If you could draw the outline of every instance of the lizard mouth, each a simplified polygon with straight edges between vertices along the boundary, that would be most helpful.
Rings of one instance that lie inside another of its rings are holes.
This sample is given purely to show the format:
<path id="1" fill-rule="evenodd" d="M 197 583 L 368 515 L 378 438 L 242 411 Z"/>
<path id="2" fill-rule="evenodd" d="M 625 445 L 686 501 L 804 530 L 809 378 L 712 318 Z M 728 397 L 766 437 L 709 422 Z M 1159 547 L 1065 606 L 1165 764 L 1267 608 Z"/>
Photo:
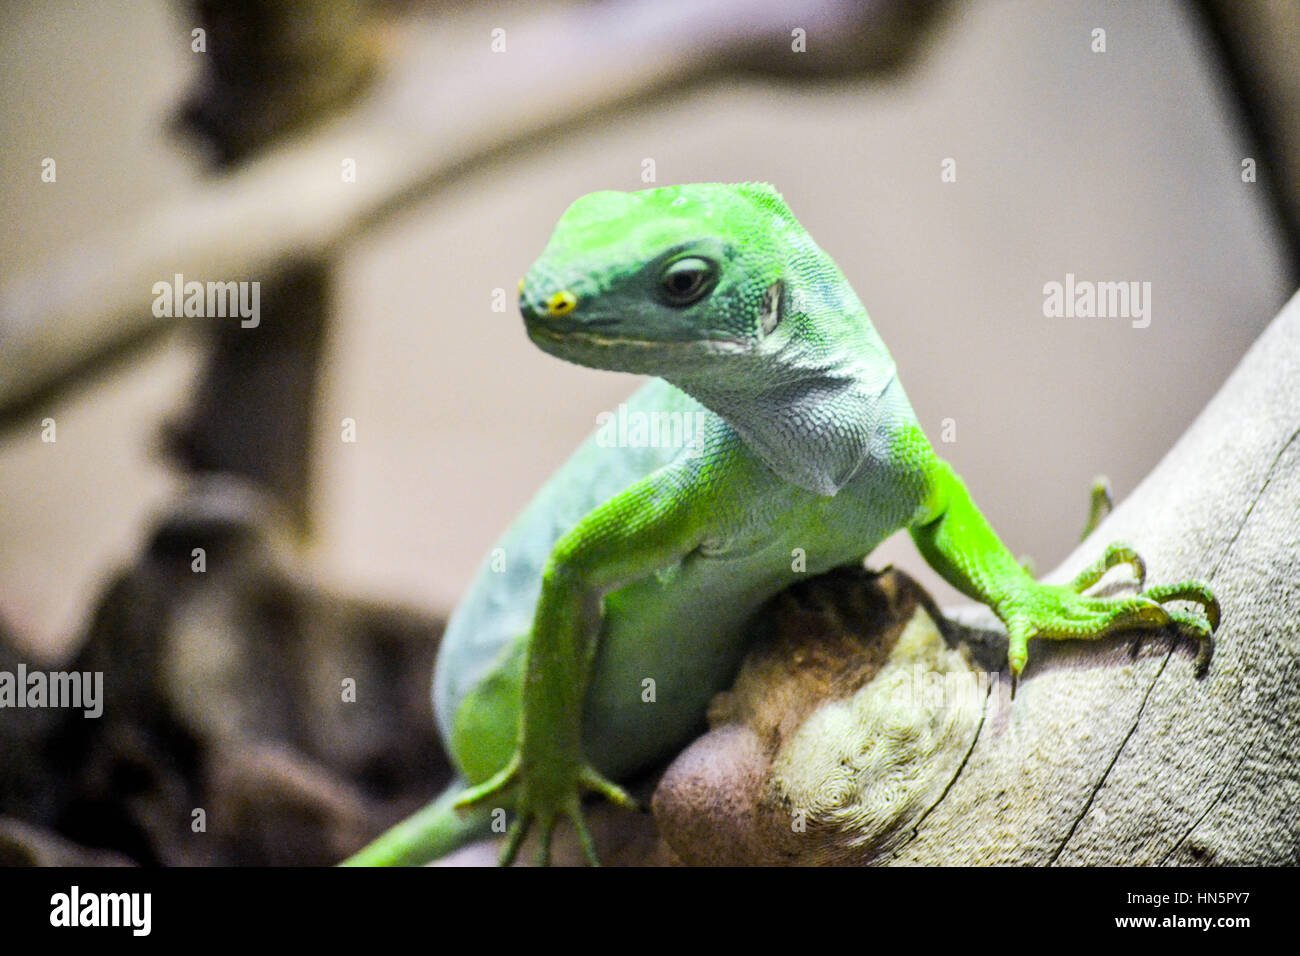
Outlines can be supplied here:
<path id="1" fill-rule="evenodd" d="M 602 347 L 620 347 L 674 349 L 696 348 L 702 346 L 727 351 L 747 351 L 750 343 L 737 339 L 701 339 L 685 341 L 655 340 L 613 335 L 606 335 L 593 332 L 573 330 L 563 331 L 537 326 L 529 326 L 529 335 L 560 343 L 572 343 Z"/>

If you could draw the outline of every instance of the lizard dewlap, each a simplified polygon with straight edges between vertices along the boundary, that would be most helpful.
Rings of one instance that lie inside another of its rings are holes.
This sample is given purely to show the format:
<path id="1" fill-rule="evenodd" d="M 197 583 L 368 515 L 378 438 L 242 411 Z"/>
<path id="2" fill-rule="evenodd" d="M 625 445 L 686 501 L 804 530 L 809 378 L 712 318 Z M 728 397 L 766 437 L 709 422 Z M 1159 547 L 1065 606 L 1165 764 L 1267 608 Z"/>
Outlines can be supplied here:
<path id="1" fill-rule="evenodd" d="M 891 356 L 848 282 L 769 184 L 686 184 L 634 192 L 596 192 L 574 201 L 520 286 L 519 305 L 528 337 L 547 353 L 580 365 L 655 376 L 626 402 L 628 415 L 668 415 L 700 422 L 690 445 L 587 439 L 513 522 L 483 564 L 450 621 L 438 655 L 433 694 L 438 727 L 461 776 L 445 796 L 359 853 L 353 863 L 411 863 L 442 854 L 485 829 L 494 808 L 514 811 L 502 859 L 511 860 L 526 832 L 536 830 L 543 860 L 556 823 L 569 820 L 594 863 L 595 852 L 582 820 L 580 797 L 590 791 L 630 804 L 617 782 L 675 754 L 696 734 L 711 698 L 734 678 L 756 609 L 795 581 L 863 560 L 882 540 L 907 527 L 924 558 L 960 591 L 992 607 L 1009 631 L 1008 667 L 1017 678 L 1026 665 L 1030 638 L 1100 638 L 1130 628 L 1175 630 L 1201 643 L 1200 670 L 1208 664 L 1219 608 L 1206 586 L 1192 580 L 1107 600 L 1082 594 L 1115 564 L 1143 565 L 1132 548 L 1114 543 L 1068 587 L 1036 582 L 995 535 L 952 468 L 938 457 L 918 424 Z M 1199 604 L 1203 615 L 1164 606 L 1174 600 Z M 654 703 L 644 700 L 645 681 L 654 682 Z"/>

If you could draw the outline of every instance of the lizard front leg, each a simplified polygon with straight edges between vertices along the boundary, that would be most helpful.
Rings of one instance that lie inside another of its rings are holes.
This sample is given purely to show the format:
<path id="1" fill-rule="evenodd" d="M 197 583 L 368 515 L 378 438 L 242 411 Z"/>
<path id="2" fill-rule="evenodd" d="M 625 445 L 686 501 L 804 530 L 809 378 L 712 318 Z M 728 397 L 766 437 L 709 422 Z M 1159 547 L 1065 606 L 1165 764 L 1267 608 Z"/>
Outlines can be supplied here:
<path id="1" fill-rule="evenodd" d="M 947 580 L 964 593 L 990 606 L 1009 629 L 1008 661 L 1014 684 L 1026 665 L 1029 639 L 1095 639 L 1130 630 L 1157 630 L 1169 628 L 1200 643 L 1196 665 L 1198 676 L 1204 673 L 1214 650 L 1213 635 L 1221 614 L 1216 600 L 1206 584 L 1193 580 L 1146 589 L 1131 597 L 1110 599 L 1086 596 L 1082 592 L 1097 582 L 1110 567 L 1123 563 L 1132 564 L 1141 584 L 1146 574 L 1139 554 L 1123 543 L 1113 543 L 1099 560 L 1079 574 L 1067 587 L 1036 582 L 1006 549 L 972 501 L 962 481 L 947 464 L 932 454 L 926 441 L 929 501 L 910 531 L 922 555 Z M 1199 604 L 1204 616 L 1165 607 L 1170 600 Z"/>
<path id="2" fill-rule="evenodd" d="M 510 761 L 494 777 L 462 794 L 455 806 L 467 807 L 498 799 L 512 803 L 516 813 L 500 858 L 503 865 L 512 861 L 529 829 L 537 828 L 540 843 L 539 862 L 548 863 L 550 836 L 561 817 L 572 821 L 589 862 L 598 863 L 581 811 L 580 801 L 583 791 L 595 791 L 624 806 L 636 806 L 623 790 L 603 777 L 585 758 L 581 736 L 583 707 L 600 631 L 604 596 L 629 582 L 677 563 L 697 545 L 695 498 L 680 473 L 669 466 L 636 483 L 589 514 L 557 543 L 545 567 L 541 591 L 525 653 L 518 746 Z"/>

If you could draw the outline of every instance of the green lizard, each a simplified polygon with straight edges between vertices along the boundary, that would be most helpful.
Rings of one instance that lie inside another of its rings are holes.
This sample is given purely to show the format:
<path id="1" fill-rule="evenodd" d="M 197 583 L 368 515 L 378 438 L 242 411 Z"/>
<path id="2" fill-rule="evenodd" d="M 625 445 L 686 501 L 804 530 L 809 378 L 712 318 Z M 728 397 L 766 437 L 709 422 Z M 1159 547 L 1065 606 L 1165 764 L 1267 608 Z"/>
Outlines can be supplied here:
<path id="1" fill-rule="evenodd" d="M 950 466 L 937 456 L 917 423 L 888 352 L 843 274 L 800 226 L 779 194 L 767 184 L 694 184 L 629 193 L 597 192 L 579 199 L 563 214 L 545 250 L 520 284 L 519 302 L 528 334 L 542 350 L 580 365 L 656 376 L 628 401 L 626 415 L 657 414 L 664 423 L 696 423 L 690 441 L 610 443 L 608 431 L 589 437 L 507 530 L 450 620 L 438 657 L 433 693 L 438 727 L 461 778 L 438 800 L 348 861 L 354 864 L 415 863 L 442 854 L 486 829 L 494 808 L 515 810 L 501 860 L 509 863 L 530 826 L 537 828 L 543 863 L 556 821 L 570 819 L 591 862 L 597 861 L 580 811 L 580 794 L 592 790 L 620 804 L 633 804 L 616 782 L 671 756 L 697 733 L 710 698 L 733 679 L 755 610 L 798 578 L 862 560 L 886 537 L 906 526 L 924 558 L 961 592 L 990 606 L 1007 627 L 1012 680 L 1023 672 L 1030 638 L 1098 638 L 1123 630 L 1172 628 L 1200 642 L 1198 672 L 1208 665 L 1220 611 L 1207 586 L 1194 581 L 1147 589 L 1137 596 L 1105 600 L 1081 594 L 1115 564 L 1131 563 L 1141 583 L 1144 565 L 1132 548 L 1115 543 L 1068 587 L 1037 583 L 1001 543 Z M 1198 603 L 1205 616 L 1162 606 L 1174 599 Z M 646 680 L 655 681 L 655 703 L 642 700 Z"/>

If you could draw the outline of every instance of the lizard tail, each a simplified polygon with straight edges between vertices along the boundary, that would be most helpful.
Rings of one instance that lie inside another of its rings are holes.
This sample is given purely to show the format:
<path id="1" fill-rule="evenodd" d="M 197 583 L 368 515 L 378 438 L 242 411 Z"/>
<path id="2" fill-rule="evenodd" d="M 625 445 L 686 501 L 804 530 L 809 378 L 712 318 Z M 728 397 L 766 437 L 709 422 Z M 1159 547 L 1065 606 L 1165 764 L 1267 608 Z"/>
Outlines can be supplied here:
<path id="1" fill-rule="evenodd" d="M 451 806 L 466 787 L 464 781 L 457 779 L 430 804 L 391 828 L 352 856 L 341 862 L 339 866 L 418 866 L 447 854 L 490 830 L 490 810 L 475 808 L 457 811 Z"/>

